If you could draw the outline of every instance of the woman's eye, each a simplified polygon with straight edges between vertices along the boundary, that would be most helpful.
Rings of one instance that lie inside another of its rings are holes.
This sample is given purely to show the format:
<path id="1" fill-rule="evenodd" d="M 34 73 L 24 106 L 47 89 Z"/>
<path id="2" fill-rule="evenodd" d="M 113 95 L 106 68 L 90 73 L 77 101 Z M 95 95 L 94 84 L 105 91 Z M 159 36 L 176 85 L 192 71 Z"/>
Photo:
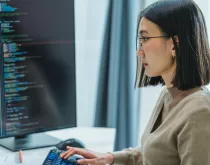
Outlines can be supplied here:
<path id="1" fill-rule="evenodd" d="M 144 40 L 142 41 L 146 41 L 150 38 L 145 37 L 141 38 Z"/>
<path id="2" fill-rule="evenodd" d="M 150 38 L 145 37 L 141 37 L 140 40 L 142 40 L 144 42 L 148 40 Z"/>

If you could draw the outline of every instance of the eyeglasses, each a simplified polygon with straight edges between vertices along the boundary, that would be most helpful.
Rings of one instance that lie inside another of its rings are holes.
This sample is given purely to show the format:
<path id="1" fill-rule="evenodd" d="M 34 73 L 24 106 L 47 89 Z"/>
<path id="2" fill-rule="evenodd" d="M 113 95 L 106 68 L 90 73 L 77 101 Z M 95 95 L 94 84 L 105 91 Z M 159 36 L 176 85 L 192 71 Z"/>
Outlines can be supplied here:
<path id="1" fill-rule="evenodd" d="M 141 48 L 143 43 L 152 38 L 169 38 L 169 36 L 156 36 L 154 37 L 137 37 L 136 44 L 136 50 L 140 50 L 140 48 Z"/>

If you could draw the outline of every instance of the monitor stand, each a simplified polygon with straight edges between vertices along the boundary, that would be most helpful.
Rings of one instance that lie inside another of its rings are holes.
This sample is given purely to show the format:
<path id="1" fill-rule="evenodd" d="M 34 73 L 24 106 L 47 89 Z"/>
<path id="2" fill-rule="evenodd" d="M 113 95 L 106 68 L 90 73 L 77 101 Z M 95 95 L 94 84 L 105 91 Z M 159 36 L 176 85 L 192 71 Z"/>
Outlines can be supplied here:
<path id="1" fill-rule="evenodd" d="M 60 140 L 55 138 L 49 135 L 42 133 L 36 133 L 38 134 L 33 134 L 25 136 L 18 137 L 14 137 L 8 138 L 0 139 L 0 146 L 2 146 L 12 151 L 25 150 L 40 148 L 53 146 L 62 141 Z"/>

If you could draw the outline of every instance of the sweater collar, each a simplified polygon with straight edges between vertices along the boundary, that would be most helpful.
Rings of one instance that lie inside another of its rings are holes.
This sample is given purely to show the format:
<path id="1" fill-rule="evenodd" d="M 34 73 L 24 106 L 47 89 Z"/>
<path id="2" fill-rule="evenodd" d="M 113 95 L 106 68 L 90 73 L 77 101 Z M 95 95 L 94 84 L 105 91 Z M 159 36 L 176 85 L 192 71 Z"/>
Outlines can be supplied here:
<path id="1" fill-rule="evenodd" d="M 180 90 L 176 87 L 171 87 L 166 89 L 168 89 L 168 92 L 170 96 L 172 99 L 176 99 L 177 97 L 181 98 L 180 97 L 182 98 L 187 96 L 199 90 L 202 90 L 202 87 L 198 87 L 185 90 Z"/>
<path id="2" fill-rule="evenodd" d="M 203 88 L 201 87 L 194 88 L 186 90 L 180 90 L 176 87 L 172 87 L 170 88 L 166 88 L 168 89 L 168 93 L 169 97 L 166 97 L 165 101 L 164 99 L 164 103 L 166 107 L 167 111 L 168 111 L 174 107 L 183 99 L 189 95 L 199 90 L 203 90 Z"/>

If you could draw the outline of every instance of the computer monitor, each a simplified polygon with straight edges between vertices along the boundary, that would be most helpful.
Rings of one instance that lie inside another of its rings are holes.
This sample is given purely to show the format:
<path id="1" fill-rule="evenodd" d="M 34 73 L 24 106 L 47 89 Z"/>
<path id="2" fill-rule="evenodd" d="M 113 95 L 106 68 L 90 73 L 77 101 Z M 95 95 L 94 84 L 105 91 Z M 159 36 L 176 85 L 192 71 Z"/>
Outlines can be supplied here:
<path id="1" fill-rule="evenodd" d="M 72 127 L 76 127 L 76 97 L 75 62 L 75 37 L 74 14 L 74 0 L 0 0 L 0 22 L 1 28 L 0 39 L 1 37 L 0 46 L 0 108 L 0 145 L 1 145 L 13 151 L 49 146 L 56 144 L 61 141 L 47 135 L 42 132 Z"/>

